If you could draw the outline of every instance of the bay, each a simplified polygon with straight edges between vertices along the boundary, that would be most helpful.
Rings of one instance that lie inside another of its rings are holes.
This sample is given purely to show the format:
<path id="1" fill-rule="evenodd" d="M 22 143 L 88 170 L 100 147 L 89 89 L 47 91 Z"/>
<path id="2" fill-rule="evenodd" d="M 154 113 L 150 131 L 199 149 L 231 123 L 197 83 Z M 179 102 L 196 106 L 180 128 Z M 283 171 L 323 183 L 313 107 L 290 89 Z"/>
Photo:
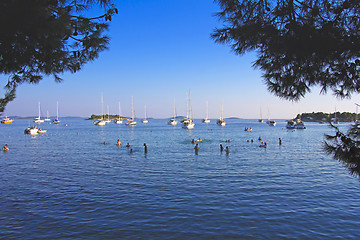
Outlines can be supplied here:
<path id="1" fill-rule="evenodd" d="M 326 124 L 306 123 L 306 130 L 286 130 L 284 120 L 277 120 L 277 126 L 270 127 L 255 120 L 229 119 L 225 127 L 216 126 L 214 119 L 208 126 L 195 119 L 195 130 L 185 130 L 179 126 L 169 126 L 166 119 L 150 119 L 148 124 L 139 124 L 135 128 L 111 123 L 105 126 L 94 126 L 92 122 L 79 118 L 63 118 L 60 125 L 40 125 L 48 132 L 34 136 L 24 135 L 23 130 L 33 123 L 27 119 L 16 119 L 12 125 L 0 125 L 0 143 L 9 145 L 10 150 L 0 155 L 0 239 L 61 239 L 65 238 L 88 239 L 210 239 L 233 239 L 254 238 L 258 239 L 291 238 L 331 239 L 336 238 L 359 239 L 360 185 L 358 179 L 350 175 L 342 165 L 322 151 L 324 134 L 333 132 Z M 191 141 L 199 138 L 203 139 L 197 154 Z M 219 150 L 219 144 L 230 147 L 229 155 Z M 268 144 L 267 148 L 260 148 L 259 136 Z M 341 123 L 339 127 L 345 130 L 349 125 Z M 127 142 L 131 145 L 132 153 L 125 146 Z M 244 127 L 251 127 L 253 131 L 245 132 Z M 284 141 L 282 145 L 278 145 L 278 137 Z M 123 146 L 115 146 L 118 138 Z M 144 152 L 144 142 L 148 147 L 148 153 Z"/>

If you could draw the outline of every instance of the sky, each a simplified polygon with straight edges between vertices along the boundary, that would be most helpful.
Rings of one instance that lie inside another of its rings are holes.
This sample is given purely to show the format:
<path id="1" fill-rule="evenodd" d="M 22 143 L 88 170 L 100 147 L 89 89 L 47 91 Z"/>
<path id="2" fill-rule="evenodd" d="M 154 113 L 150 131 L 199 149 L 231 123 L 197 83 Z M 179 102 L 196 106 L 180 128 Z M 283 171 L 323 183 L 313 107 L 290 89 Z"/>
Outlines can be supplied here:
<path id="1" fill-rule="evenodd" d="M 220 8 L 211 0 L 124 0 L 115 2 L 120 14 L 114 16 L 107 34 L 111 37 L 109 50 L 100 53 L 100 57 L 87 65 L 80 71 L 74 74 L 63 74 L 63 83 L 57 83 L 51 78 L 45 78 L 37 85 L 24 84 L 18 87 L 16 99 L 7 106 L 4 115 L 13 116 L 34 116 L 38 114 L 38 102 L 41 102 L 41 111 L 44 116 L 48 110 L 51 116 L 56 115 L 56 102 L 59 102 L 59 117 L 72 116 L 89 117 L 93 114 L 101 114 L 101 94 L 103 94 L 105 114 L 109 106 L 109 114 L 118 114 L 118 102 L 120 102 L 122 115 L 131 117 L 131 99 L 133 95 L 136 117 L 142 118 L 144 114 L 144 106 L 146 105 L 148 118 L 166 118 L 172 116 L 175 100 L 177 115 L 186 115 L 186 104 L 188 91 L 191 90 L 191 101 L 194 118 L 204 118 L 206 114 L 206 104 L 208 100 L 209 118 L 218 118 L 221 113 L 221 107 L 223 103 L 223 116 L 255 119 L 259 118 L 262 111 L 262 118 L 286 119 L 293 118 L 300 112 L 332 112 L 336 110 L 342 112 L 356 112 L 355 103 L 360 103 L 360 95 L 353 95 L 352 99 L 339 100 L 330 93 L 326 95 L 320 94 L 319 88 L 315 88 L 298 103 L 280 99 L 268 92 L 261 76 L 261 71 L 251 67 L 256 58 L 256 52 L 251 52 L 240 56 L 233 53 L 229 46 L 217 44 L 209 37 L 215 28 L 222 25 L 214 15 Z M 4 77 L 1 82 L 4 86 Z"/>

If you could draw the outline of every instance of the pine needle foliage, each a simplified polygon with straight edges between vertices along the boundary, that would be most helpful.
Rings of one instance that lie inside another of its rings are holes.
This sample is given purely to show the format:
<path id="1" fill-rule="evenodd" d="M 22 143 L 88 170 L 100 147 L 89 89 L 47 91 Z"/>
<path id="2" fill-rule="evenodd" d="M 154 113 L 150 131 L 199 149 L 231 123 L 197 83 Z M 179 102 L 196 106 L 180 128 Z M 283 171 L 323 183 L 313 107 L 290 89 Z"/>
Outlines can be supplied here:
<path id="1" fill-rule="evenodd" d="M 222 11 L 216 14 L 223 24 L 222 28 L 215 29 L 211 37 L 218 43 L 229 45 L 236 54 L 243 54 L 250 51 L 257 51 L 257 59 L 253 66 L 262 70 L 265 83 L 269 91 L 282 98 L 290 100 L 297 101 L 305 96 L 315 86 L 320 86 L 323 93 L 331 92 L 338 97 L 343 98 L 350 97 L 354 93 L 360 93 L 360 17 L 360 0 L 279 0 L 275 1 L 263 0 L 256 1 L 252 0 L 217 0 Z"/>
<path id="2" fill-rule="evenodd" d="M 324 142 L 324 150 L 329 154 L 333 155 L 334 158 L 338 160 L 346 166 L 352 175 L 360 177 L 360 124 L 357 123 L 350 127 L 350 128 L 346 134 L 342 133 L 337 127 L 330 123 L 331 127 L 335 129 L 336 133 L 335 135 L 325 135 L 326 140 L 328 140 Z"/>
<path id="3" fill-rule="evenodd" d="M 0 74 L 9 78 L 1 80 L 6 90 L 5 97 L 0 100 L 0 113 L 4 111 L 6 104 L 15 97 L 16 87 L 23 83 L 31 83 L 36 84 L 46 76 L 51 76 L 57 83 L 62 81 L 60 75 L 66 72 L 74 73 L 78 71 L 87 63 L 96 59 L 101 51 L 106 50 L 110 39 L 104 33 L 108 28 L 108 23 L 118 11 L 110 0 L 1 0 L 0 4 Z M 90 16 L 90 11 L 97 12 L 96 16 Z"/>

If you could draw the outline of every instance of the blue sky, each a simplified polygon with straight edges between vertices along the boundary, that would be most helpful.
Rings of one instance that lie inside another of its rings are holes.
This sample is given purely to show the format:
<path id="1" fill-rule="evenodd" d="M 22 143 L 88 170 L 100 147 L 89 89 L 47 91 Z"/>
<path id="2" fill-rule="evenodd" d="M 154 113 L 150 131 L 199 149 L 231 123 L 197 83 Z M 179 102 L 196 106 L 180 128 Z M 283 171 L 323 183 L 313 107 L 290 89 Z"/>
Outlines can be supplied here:
<path id="1" fill-rule="evenodd" d="M 56 101 L 59 101 L 59 116 L 88 116 L 101 113 L 100 97 L 103 92 L 105 113 L 108 105 L 111 114 L 118 114 L 118 104 L 120 100 L 123 115 L 131 116 L 131 97 L 133 95 L 136 117 L 144 117 L 144 105 L 147 105 L 148 117 L 165 118 L 172 115 L 174 97 L 178 115 L 185 115 L 187 91 L 191 89 L 194 118 L 204 118 L 206 109 L 206 101 L 209 101 L 209 118 L 219 118 L 221 103 L 224 102 L 224 117 L 259 118 L 261 107 L 265 119 L 269 112 L 270 118 L 293 118 L 300 112 L 335 111 L 355 111 L 355 102 L 360 103 L 360 95 L 354 95 L 351 100 L 339 100 L 330 95 L 320 95 L 316 88 L 302 100 L 296 103 L 279 99 L 267 91 L 259 70 L 252 68 L 252 64 L 255 59 L 255 52 L 240 56 L 233 54 L 228 46 L 216 44 L 209 36 L 216 26 L 221 26 L 214 14 L 220 9 L 212 0 L 127 0 L 125 1 L 116 1 L 119 12 L 112 20 L 108 34 L 112 39 L 108 50 L 101 53 L 99 58 L 86 66 L 77 74 L 65 74 L 63 83 L 56 83 L 51 79 L 45 79 L 37 85 L 23 85 L 18 88 L 16 99 L 7 106 L 5 115 L 32 116 L 37 114 L 39 100 L 44 115 L 49 111 L 50 115 L 56 115 Z"/>

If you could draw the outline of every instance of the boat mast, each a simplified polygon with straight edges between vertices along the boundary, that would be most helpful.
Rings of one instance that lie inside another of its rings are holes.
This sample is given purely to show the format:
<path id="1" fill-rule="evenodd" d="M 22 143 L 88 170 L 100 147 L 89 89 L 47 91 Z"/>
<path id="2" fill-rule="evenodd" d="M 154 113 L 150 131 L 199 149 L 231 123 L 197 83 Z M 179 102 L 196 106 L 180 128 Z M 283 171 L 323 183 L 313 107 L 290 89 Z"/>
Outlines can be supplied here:
<path id="1" fill-rule="evenodd" d="M 56 119 L 58 119 L 58 100 L 57 103 L 57 115 Z"/>
<path id="2" fill-rule="evenodd" d="M 145 115 L 144 119 L 145 121 L 147 117 L 146 110 L 146 104 L 144 107 Z"/>
<path id="3" fill-rule="evenodd" d="M 119 116 L 118 120 L 120 120 L 121 113 L 120 100 L 118 103 L 119 112 Z"/>
<path id="4" fill-rule="evenodd" d="M 176 118 L 176 100 L 174 97 L 174 121 Z"/>
<path id="5" fill-rule="evenodd" d="M 191 93 L 189 88 L 189 116 L 190 120 L 191 120 L 193 116 L 191 115 L 193 115 L 192 111 L 191 102 Z"/>
<path id="6" fill-rule="evenodd" d="M 132 121 L 134 121 L 134 114 L 135 116 L 134 109 L 133 100 L 133 96 L 131 97 L 132 109 Z"/>
<path id="7" fill-rule="evenodd" d="M 206 101 L 206 119 L 208 119 L 208 101 Z"/>
<path id="8" fill-rule="evenodd" d="M 103 120 L 103 111 L 104 113 L 103 106 L 103 94 L 101 91 L 101 120 Z"/>
<path id="9" fill-rule="evenodd" d="M 38 103 L 39 114 L 38 119 L 40 120 L 41 119 L 40 116 L 41 115 L 40 112 L 40 100 Z"/>

